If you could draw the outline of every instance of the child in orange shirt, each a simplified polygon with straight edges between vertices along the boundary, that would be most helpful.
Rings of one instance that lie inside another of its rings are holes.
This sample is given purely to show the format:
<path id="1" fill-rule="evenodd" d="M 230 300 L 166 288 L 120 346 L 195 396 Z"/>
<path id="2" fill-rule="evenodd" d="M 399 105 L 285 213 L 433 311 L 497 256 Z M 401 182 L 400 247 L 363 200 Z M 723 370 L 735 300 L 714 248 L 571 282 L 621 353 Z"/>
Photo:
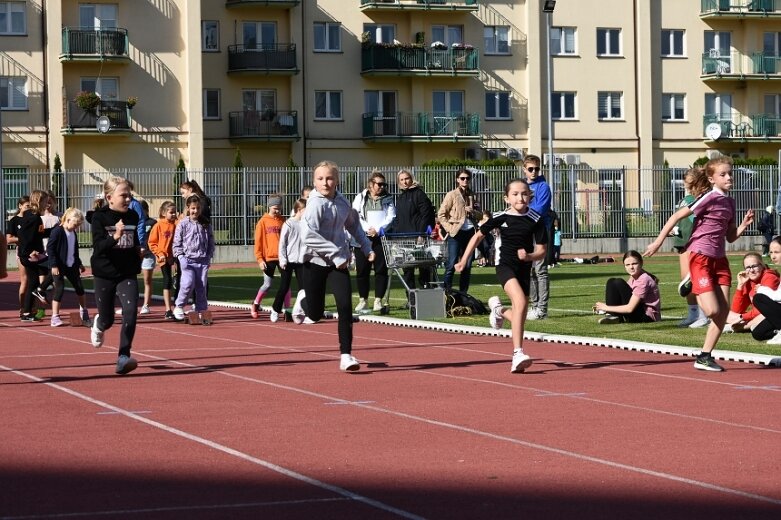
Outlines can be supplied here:
<path id="1" fill-rule="evenodd" d="M 165 320 L 175 320 L 172 308 L 171 293 L 173 286 L 172 268 L 176 262 L 173 252 L 173 241 L 176 227 L 177 215 L 175 203 L 171 201 L 166 201 L 161 204 L 157 223 L 152 227 L 148 237 L 148 248 L 155 257 L 156 263 L 160 266 L 163 279 L 163 296 L 165 308 Z"/>
<path id="2" fill-rule="evenodd" d="M 268 212 L 261 217 L 256 226 L 254 236 L 254 254 L 263 273 L 263 282 L 251 307 L 251 316 L 257 319 L 259 306 L 266 293 L 270 290 L 274 273 L 279 264 L 279 246 L 281 231 L 284 221 L 281 215 L 281 207 L 282 199 L 280 195 L 271 195 L 268 200 Z"/>

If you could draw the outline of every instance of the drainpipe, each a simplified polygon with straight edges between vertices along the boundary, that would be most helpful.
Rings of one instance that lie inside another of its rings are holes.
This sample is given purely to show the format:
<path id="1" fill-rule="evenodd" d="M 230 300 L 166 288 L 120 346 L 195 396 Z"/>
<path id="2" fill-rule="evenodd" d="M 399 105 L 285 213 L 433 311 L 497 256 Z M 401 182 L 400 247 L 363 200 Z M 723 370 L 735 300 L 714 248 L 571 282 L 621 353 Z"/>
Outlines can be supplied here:
<path id="1" fill-rule="evenodd" d="M 48 79 L 48 55 L 46 21 L 46 0 L 41 3 L 41 10 L 42 14 L 41 19 L 42 23 L 41 27 L 43 58 L 43 90 L 42 94 L 43 102 L 43 108 L 45 135 L 45 147 L 46 169 L 50 170 L 50 148 L 49 125 L 49 112 Z"/>

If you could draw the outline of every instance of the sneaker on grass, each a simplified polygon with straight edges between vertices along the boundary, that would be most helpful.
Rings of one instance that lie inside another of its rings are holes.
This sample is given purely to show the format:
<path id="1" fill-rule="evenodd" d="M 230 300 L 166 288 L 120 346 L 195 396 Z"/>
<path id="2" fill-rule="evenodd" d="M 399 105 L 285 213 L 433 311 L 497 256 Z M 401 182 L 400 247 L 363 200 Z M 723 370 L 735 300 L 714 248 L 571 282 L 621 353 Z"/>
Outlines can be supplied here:
<path id="1" fill-rule="evenodd" d="M 381 299 L 379 298 L 375 298 L 374 301 L 372 310 L 374 311 L 372 312 L 378 312 L 382 311 L 383 307 L 383 304 Z"/>
<path id="2" fill-rule="evenodd" d="M 98 348 L 102 347 L 104 340 L 104 331 L 98 330 L 98 319 L 99 315 L 96 314 L 93 321 L 91 329 L 91 342 L 94 348 Z"/>
<path id="3" fill-rule="evenodd" d="M 677 324 L 678 327 L 683 328 L 689 327 L 692 324 L 697 321 L 699 317 L 698 314 L 694 313 L 689 313 L 686 317 Z"/>
<path id="4" fill-rule="evenodd" d="M 531 357 L 525 354 L 524 354 L 522 350 L 516 350 L 513 354 L 511 369 L 511 373 L 521 373 L 531 366 L 533 362 Z"/>
<path id="5" fill-rule="evenodd" d="M 767 344 L 773 345 L 777 345 L 781 344 L 781 331 L 777 331 L 774 337 L 767 341 Z"/>
<path id="6" fill-rule="evenodd" d="M 617 316 L 608 314 L 598 320 L 598 323 L 602 325 L 609 324 L 617 324 L 621 322 L 621 320 L 619 316 Z"/>
<path id="7" fill-rule="evenodd" d="M 708 326 L 710 322 L 710 319 L 706 317 L 699 317 L 698 319 L 689 325 L 687 326 L 690 328 L 700 328 Z"/>
<path id="8" fill-rule="evenodd" d="M 700 353 L 696 358 L 694 363 L 694 367 L 700 370 L 720 372 L 724 370 L 715 360 L 710 353 Z"/>
<path id="9" fill-rule="evenodd" d="M 692 283 L 691 279 L 690 274 L 687 273 L 683 280 L 679 283 L 678 288 L 678 292 L 681 297 L 686 297 L 691 293 L 692 289 Z"/>
<path id="10" fill-rule="evenodd" d="M 488 304 L 490 311 L 489 318 L 489 322 L 492 328 L 497 330 L 502 328 L 504 323 L 503 308 L 499 296 L 493 296 L 488 299 Z"/>
<path id="11" fill-rule="evenodd" d="M 547 317 L 546 313 L 537 308 L 532 308 L 527 311 L 526 320 L 532 321 L 545 319 Z"/>
<path id="12" fill-rule="evenodd" d="M 360 298 L 358 303 L 355 308 L 355 311 L 358 312 L 365 311 L 367 307 L 367 303 L 365 298 Z"/>
<path id="13" fill-rule="evenodd" d="M 340 370 L 345 371 L 357 371 L 360 369 L 360 365 L 358 361 L 350 354 L 341 354 L 340 361 Z"/>
<path id="14" fill-rule="evenodd" d="M 138 365 L 137 361 L 132 357 L 124 355 L 120 355 L 118 359 L 115 372 L 120 375 L 126 374 L 136 369 Z"/>

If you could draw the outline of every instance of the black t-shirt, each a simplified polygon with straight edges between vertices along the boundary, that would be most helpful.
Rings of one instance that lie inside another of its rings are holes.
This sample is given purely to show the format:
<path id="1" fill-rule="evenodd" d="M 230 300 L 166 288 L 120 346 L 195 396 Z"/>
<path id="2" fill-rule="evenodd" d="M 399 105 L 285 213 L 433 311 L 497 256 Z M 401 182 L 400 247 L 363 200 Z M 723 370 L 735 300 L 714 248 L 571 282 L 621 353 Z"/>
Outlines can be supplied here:
<path id="1" fill-rule="evenodd" d="M 93 212 L 92 221 L 93 254 L 91 258 L 92 273 L 99 278 L 116 279 L 134 277 L 141 272 L 140 244 L 136 230 L 139 222 L 139 215 L 133 210 L 122 213 L 114 211 L 105 206 Z M 115 240 L 113 236 L 119 219 L 126 225 L 119 240 Z"/>
<path id="2" fill-rule="evenodd" d="M 521 215 L 512 213 L 504 212 L 493 217 L 480 226 L 480 232 L 484 235 L 488 235 L 494 229 L 499 229 L 501 240 L 499 263 L 507 265 L 512 265 L 520 261 L 517 254 L 518 250 L 523 249 L 528 253 L 533 252 L 534 244 L 547 244 L 548 239 L 544 221 L 540 215 L 530 208 L 526 213 Z"/>
<path id="3" fill-rule="evenodd" d="M 17 214 L 10 218 L 7 223 L 6 230 L 7 234 L 18 238 L 19 229 L 21 224 L 22 217 Z"/>

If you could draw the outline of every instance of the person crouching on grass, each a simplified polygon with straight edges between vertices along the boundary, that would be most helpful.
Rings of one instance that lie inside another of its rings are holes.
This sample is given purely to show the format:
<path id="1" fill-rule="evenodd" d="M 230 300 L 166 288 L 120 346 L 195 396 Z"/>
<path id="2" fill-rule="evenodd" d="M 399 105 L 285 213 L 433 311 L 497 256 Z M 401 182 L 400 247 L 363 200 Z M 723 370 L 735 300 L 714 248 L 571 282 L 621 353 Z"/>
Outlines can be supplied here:
<path id="1" fill-rule="evenodd" d="M 93 253 L 91 259 L 97 313 L 94 318 L 91 330 L 91 343 L 96 349 L 104 344 L 104 333 L 115 323 L 114 303 L 117 296 L 122 308 L 122 322 L 116 373 L 122 375 L 130 372 L 137 368 L 137 361 L 130 355 L 137 322 L 137 306 L 139 294 L 137 277 L 141 270 L 141 245 L 136 231 L 139 223 L 138 213 L 129 210 L 132 197 L 130 187 L 126 178 L 112 177 L 105 181 L 103 190 L 106 203 L 93 213 L 91 222 L 93 245 Z"/>
<path id="2" fill-rule="evenodd" d="M 501 329 L 505 319 L 509 319 L 511 323 L 513 350 L 511 373 L 521 373 L 532 365 L 532 358 L 523 352 L 523 335 L 529 297 L 532 263 L 546 258 L 548 234 L 542 217 L 528 206 L 534 194 L 525 179 L 514 179 L 505 186 L 504 201 L 510 208 L 483 223 L 468 243 L 460 261 L 454 267 L 459 273 L 466 268 L 477 245 L 495 229 L 499 230 L 501 238 L 501 252 L 496 269 L 496 275 L 511 303 L 511 309 L 503 308 L 499 296 L 492 296 L 488 301 L 490 310 L 489 323 L 495 329 Z"/>
<path id="3" fill-rule="evenodd" d="M 52 303 L 51 327 L 57 327 L 65 325 L 59 315 L 60 305 L 64 292 L 64 282 L 66 277 L 70 282 L 77 296 L 80 309 L 80 320 L 85 325 L 89 325 L 89 313 L 87 309 L 85 291 L 81 279 L 81 273 L 85 272 L 85 268 L 79 257 L 79 244 L 76 232 L 85 219 L 82 211 L 76 208 L 71 207 L 66 210 L 61 219 L 61 224 L 53 228 L 47 246 L 48 263 L 53 280 L 54 292 Z"/>
<path id="4" fill-rule="evenodd" d="M 623 265 L 629 276 L 628 282 L 620 278 L 611 278 L 607 281 L 605 291 L 605 302 L 596 302 L 593 309 L 608 314 L 598 320 L 600 324 L 625 323 L 639 323 L 656 322 L 661 320 L 661 311 L 660 296 L 657 277 L 643 269 L 643 259 L 639 252 L 631 250 L 623 255 Z"/>

